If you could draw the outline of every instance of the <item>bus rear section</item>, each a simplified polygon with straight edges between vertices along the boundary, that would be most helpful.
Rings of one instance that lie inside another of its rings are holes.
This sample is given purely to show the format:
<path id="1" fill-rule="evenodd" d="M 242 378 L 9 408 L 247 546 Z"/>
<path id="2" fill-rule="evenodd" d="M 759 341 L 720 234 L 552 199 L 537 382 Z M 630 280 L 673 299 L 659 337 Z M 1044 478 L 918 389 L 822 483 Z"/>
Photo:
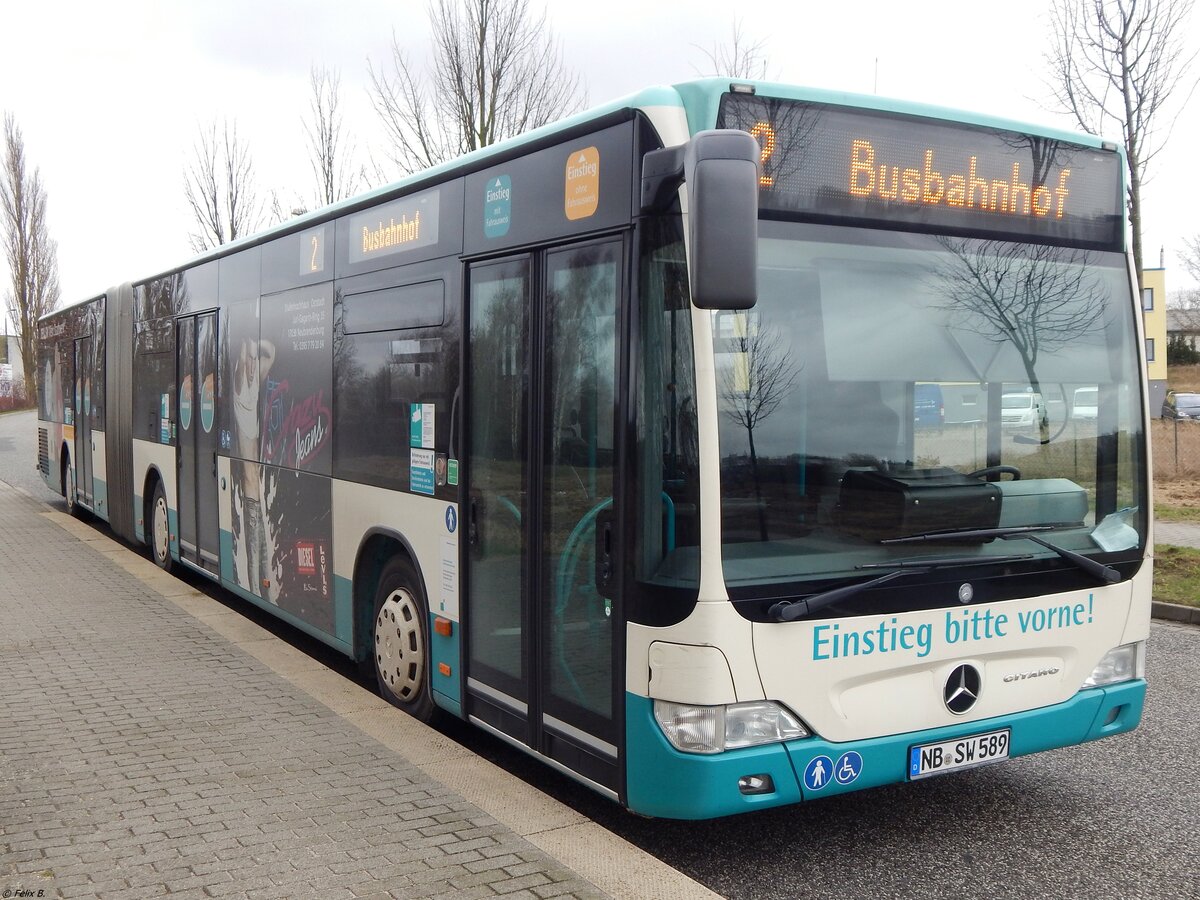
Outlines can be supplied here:
<path id="1" fill-rule="evenodd" d="M 636 566 L 647 610 L 630 628 L 626 713 L 630 808 L 680 819 L 722 815 L 936 776 L 1129 731 L 1141 720 L 1151 581 L 1145 412 L 1137 307 L 1123 239 L 1121 158 L 1115 149 L 898 110 L 865 109 L 743 92 L 723 95 L 716 124 L 756 134 L 762 151 L 756 304 L 746 310 L 695 310 L 665 344 L 695 346 L 694 382 L 686 384 L 664 349 L 646 346 L 646 370 L 675 372 L 659 384 L 645 377 L 643 402 L 666 415 L 669 436 L 642 450 L 645 544 Z M 972 420 L 923 427 L 931 384 L 971 390 Z M 1007 428 L 1012 397 L 1029 398 L 1029 422 Z M 648 509 L 656 487 L 673 500 L 671 516 Z M 704 489 L 687 496 L 678 474 L 691 466 Z M 1094 394 L 1095 416 L 1072 415 L 1072 409 Z"/>
<path id="2" fill-rule="evenodd" d="M 38 322 L 38 469 L 47 487 L 65 497 L 68 511 L 76 515 L 88 512 L 106 520 L 110 518 L 107 431 L 105 314 L 107 297 L 99 297 L 48 315 Z"/>

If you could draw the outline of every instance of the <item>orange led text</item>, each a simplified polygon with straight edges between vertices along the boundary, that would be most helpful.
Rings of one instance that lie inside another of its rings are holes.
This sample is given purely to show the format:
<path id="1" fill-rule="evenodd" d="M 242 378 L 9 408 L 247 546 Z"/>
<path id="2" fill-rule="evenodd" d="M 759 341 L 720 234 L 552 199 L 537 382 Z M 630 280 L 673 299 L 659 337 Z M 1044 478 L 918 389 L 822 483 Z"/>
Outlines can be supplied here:
<path id="1" fill-rule="evenodd" d="M 363 255 L 415 242 L 420 239 L 420 225 L 421 215 L 418 210 L 410 220 L 403 214 L 399 223 L 393 217 L 386 226 L 381 221 L 376 229 L 362 227 L 362 251 Z"/>
<path id="2" fill-rule="evenodd" d="M 1008 215 L 1063 218 L 1069 193 L 1067 185 L 1072 171 L 1068 168 L 1060 169 L 1054 188 L 1041 184 L 1035 185 L 1021 178 L 1021 163 L 1013 161 L 1009 178 L 989 179 L 977 172 L 978 156 L 969 156 L 965 171 L 952 171 L 936 167 L 932 148 L 924 150 L 921 168 L 905 167 L 880 160 L 875 147 L 870 141 L 860 139 L 852 141 L 849 172 L 849 193 L 854 196 L 929 205 L 974 209 Z"/>

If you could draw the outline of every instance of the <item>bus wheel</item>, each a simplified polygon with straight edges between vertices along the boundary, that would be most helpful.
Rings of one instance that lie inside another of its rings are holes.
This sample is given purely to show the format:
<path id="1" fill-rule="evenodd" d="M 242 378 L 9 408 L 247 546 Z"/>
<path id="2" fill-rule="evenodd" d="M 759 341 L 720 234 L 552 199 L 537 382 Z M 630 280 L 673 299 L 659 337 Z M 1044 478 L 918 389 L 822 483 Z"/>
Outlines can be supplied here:
<path id="1" fill-rule="evenodd" d="M 64 458 L 62 477 L 62 486 L 68 514 L 74 517 L 81 517 L 82 509 L 78 503 L 76 479 L 74 470 L 70 463 L 69 458 Z"/>
<path id="2" fill-rule="evenodd" d="M 150 520 L 150 548 L 153 561 L 165 571 L 170 572 L 172 568 L 173 562 L 170 551 L 169 534 L 169 520 L 168 509 L 162 484 L 158 482 L 155 486 L 152 502 Z"/>
<path id="3" fill-rule="evenodd" d="M 429 688 L 428 661 L 427 616 L 419 578 L 408 560 L 397 557 L 389 561 L 382 571 L 375 599 L 374 646 L 375 673 L 381 695 L 390 703 L 422 721 L 429 721 L 434 715 L 434 706 Z"/>

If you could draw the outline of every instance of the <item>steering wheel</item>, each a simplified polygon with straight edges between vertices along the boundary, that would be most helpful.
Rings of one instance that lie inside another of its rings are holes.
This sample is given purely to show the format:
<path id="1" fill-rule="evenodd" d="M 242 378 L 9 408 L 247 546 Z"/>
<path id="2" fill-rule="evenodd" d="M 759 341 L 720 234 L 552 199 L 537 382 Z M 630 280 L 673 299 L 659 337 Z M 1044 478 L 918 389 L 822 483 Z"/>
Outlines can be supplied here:
<path id="1" fill-rule="evenodd" d="M 1010 465 L 996 465 L 982 468 L 969 473 L 968 477 L 975 478 L 984 478 L 991 475 L 998 475 L 1007 474 L 1011 475 L 1013 480 L 1020 480 L 1022 476 L 1020 471 L 1017 467 Z"/>

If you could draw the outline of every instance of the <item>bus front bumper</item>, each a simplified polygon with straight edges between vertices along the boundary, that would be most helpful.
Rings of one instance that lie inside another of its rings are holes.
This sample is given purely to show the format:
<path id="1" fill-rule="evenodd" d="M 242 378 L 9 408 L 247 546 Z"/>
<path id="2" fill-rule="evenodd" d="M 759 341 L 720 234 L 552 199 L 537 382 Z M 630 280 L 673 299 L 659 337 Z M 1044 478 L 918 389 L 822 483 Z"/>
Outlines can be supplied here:
<path id="1" fill-rule="evenodd" d="M 909 780 L 910 748 L 993 731 L 1009 730 L 1009 758 L 1081 743 L 1133 730 L 1140 722 L 1146 690 L 1146 682 L 1140 679 L 1100 688 L 1084 689 L 1062 704 L 958 725 L 845 743 L 833 743 L 814 737 L 709 755 L 682 753 L 668 743 L 654 718 L 652 699 L 626 694 L 627 804 L 632 811 L 649 816 L 680 819 L 702 819 L 753 811 Z M 774 789 L 764 793 L 744 793 L 739 783 L 750 777 L 760 783 L 765 775 Z M 849 754 L 853 779 L 838 780 L 832 771 Z"/>

